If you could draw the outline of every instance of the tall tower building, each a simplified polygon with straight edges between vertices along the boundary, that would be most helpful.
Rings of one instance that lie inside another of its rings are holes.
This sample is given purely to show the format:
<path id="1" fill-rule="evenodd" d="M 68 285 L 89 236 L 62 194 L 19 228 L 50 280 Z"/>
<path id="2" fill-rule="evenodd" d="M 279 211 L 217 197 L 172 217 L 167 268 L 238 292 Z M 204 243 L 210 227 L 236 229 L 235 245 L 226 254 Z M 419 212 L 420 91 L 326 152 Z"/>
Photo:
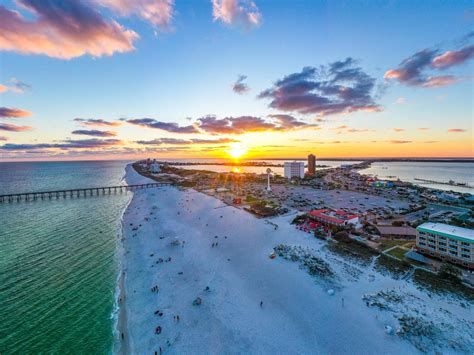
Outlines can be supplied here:
<path id="1" fill-rule="evenodd" d="M 312 154 L 311 154 L 309 155 L 308 156 L 308 175 L 314 175 L 316 170 L 316 156 Z"/>

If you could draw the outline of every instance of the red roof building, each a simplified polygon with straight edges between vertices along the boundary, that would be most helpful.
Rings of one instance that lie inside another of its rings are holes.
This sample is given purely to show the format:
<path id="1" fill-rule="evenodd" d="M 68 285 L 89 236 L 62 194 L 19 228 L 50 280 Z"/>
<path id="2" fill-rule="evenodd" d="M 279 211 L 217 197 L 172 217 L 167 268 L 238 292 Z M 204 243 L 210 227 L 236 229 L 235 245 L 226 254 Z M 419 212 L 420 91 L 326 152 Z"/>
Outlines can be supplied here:
<path id="1" fill-rule="evenodd" d="M 318 221 L 327 225 L 344 226 L 351 224 L 357 224 L 359 220 L 359 215 L 340 210 L 318 209 L 320 210 L 314 210 L 309 212 L 309 216 L 314 219 Z"/>

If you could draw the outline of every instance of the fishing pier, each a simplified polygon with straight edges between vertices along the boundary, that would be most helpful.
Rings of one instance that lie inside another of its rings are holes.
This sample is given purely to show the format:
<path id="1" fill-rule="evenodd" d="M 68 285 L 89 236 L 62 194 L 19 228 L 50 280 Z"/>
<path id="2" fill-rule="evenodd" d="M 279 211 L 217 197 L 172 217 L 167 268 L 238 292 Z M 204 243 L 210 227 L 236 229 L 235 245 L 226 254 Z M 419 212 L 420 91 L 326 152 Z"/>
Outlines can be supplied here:
<path id="1" fill-rule="evenodd" d="M 105 195 L 143 189 L 153 188 L 170 185 L 167 183 L 148 183 L 146 184 L 123 185 L 102 187 L 86 188 L 61 190 L 37 192 L 31 192 L 1 195 L 0 196 L 0 203 L 24 202 L 40 200 L 48 200 L 66 198 L 93 196 Z"/>

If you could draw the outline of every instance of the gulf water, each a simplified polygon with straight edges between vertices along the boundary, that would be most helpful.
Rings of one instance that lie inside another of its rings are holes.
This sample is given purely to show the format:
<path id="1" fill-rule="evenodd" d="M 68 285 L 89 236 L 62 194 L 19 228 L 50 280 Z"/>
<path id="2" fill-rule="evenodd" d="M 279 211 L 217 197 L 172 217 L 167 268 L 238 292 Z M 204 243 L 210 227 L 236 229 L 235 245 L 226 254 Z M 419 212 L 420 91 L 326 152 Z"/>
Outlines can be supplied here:
<path id="1" fill-rule="evenodd" d="M 65 353 L 104 354 L 112 352 L 114 339 L 116 290 L 120 264 L 119 252 L 121 216 L 132 194 L 128 193 L 119 193 L 104 196 L 1 204 L 0 209 L 0 353 Z M 0 194 L 19 192 L 118 185 L 122 183 L 126 162 L 101 162 L 8 163 L 0 163 Z"/>

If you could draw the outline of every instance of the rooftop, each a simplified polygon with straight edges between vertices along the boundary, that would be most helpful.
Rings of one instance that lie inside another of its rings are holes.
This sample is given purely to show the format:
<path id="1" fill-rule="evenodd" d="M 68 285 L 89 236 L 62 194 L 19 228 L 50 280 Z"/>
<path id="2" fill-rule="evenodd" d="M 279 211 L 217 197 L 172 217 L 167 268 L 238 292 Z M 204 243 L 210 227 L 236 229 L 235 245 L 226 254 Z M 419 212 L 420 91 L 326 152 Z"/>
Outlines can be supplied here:
<path id="1" fill-rule="evenodd" d="M 441 234 L 448 236 L 457 237 L 469 242 L 474 242 L 474 230 L 455 226 L 441 223 L 426 222 L 428 223 L 424 223 L 417 227 L 417 230 L 429 231 Z"/>
<path id="2" fill-rule="evenodd" d="M 339 224 L 344 222 L 345 221 L 353 219 L 358 217 L 358 215 L 347 212 L 340 210 L 335 211 L 326 209 L 321 209 L 317 210 L 312 210 L 309 214 L 314 217 L 320 217 L 334 222 Z"/>
<path id="3" fill-rule="evenodd" d="M 409 226 L 399 226 L 401 227 L 393 226 L 376 226 L 377 230 L 383 235 L 394 235 L 411 236 L 415 236 L 417 231 L 413 228 Z"/>

